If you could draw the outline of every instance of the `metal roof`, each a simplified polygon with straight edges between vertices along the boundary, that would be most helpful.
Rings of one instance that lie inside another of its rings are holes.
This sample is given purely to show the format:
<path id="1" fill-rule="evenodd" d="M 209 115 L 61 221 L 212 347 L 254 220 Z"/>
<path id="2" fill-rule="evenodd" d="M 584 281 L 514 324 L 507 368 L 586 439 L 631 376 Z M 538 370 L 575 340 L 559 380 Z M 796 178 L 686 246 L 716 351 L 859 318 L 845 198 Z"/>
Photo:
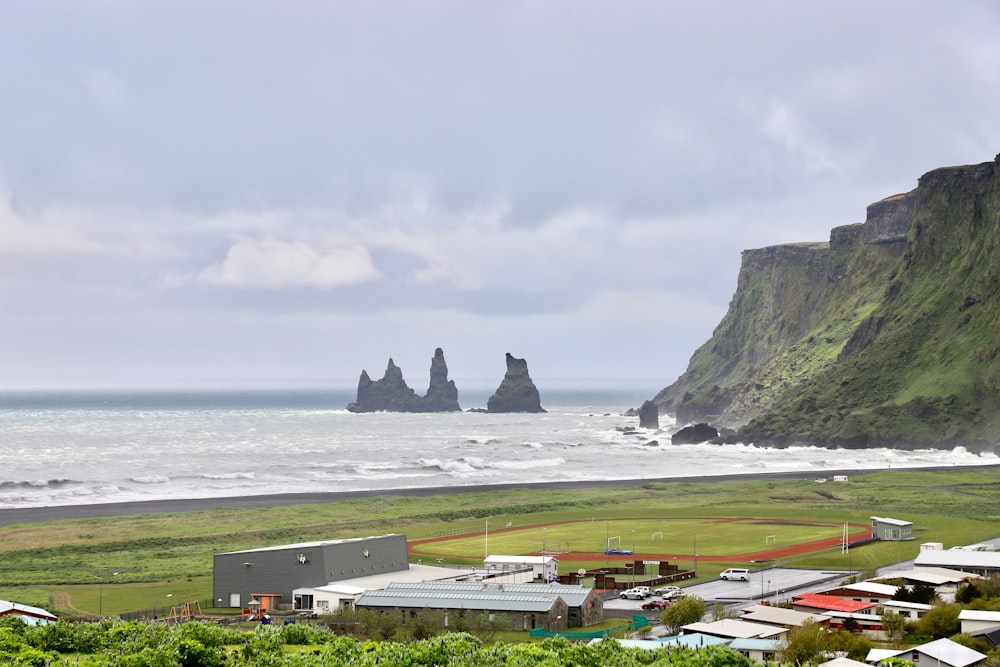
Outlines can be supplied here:
<path id="1" fill-rule="evenodd" d="M 810 622 L 825 623 L 826 619 L 813 613 L 798 611 L 781 607 L 762 605 L 756 605 L 746 610 L 740 618 L 747 621 L 786 626 L 794 626 L 799 627 Z"/>
<path id="2" fill-rule="evenodd" d="M 767 638 L 735 638 L 730 642 L 729 647 L 735 650 L 758 651 L 778 651 L 782 649 L 785 643 L 784 640 Z"/>
<path id="3" fill-rule="evenodd" d="M 225 552 L 215 555 L 224 555 L 237 554 L 295 549 L 324 546 L 356 542 L 361 542 L 392 537 L 399 537 L 403 535 L 399 534 L 386 534 L 386 535 L 351 538 L 305 542 L 271 546 L 253 549 Z"/>
<path id="4" fill-rule="evenodd" d="M 959 614 L 959 620 L 979 621 L 994 622 L 1000 625 L 1000 612 L 996 611 L 962 609 Z"/>
<path id="5" fill-rule="evenodd" d="M 804 594 L 792 596 L 792 606 L 803 606 L 818 609 L 846 612 L 857 612 L 874 607 L 875 603 L 848 600 L 830 595 L 826 595 L 815 593 L 804 593 Z"/>
<path id="6" fill-rule="evenodd" d="M 980 579 L 980 575 L 973 573 L 967 573 L 952 569 L 928 566 L 899 572 L 888 573 L 880 578 L 885 579 L 901 579 L 926 583 L 937 586 L 952 583 L 958 583 L 970 579 Z"/>
<path id="7" fill-rule="evenodd" d="M 839 590 L 854 591 L 877 596 L 890 598 L 898 592 L 898 586 L 867 581 L 862 581 L 849 584 L 839 585 L 823 591 L 820 593 L 830 595 Z"/>
<path id="8" fill-rule="evenodd" d="M 879 517 L 871 516 L 871 520 L 886 524 L 900 526 L 912 526 L 912 522 L 908 521 L 900 520 L 892 518 L 883 517 Z"/>
<path id="9" fill-rule="evenodd" d="M 699 632 L 724 637 L 734 638 L 739 637 L 770 637 L 784 633 L 786 628 L 734 619 L 724 619 L 708 623 L 704 622 L 698 622 L 682 626 L 685 633 L 692 632 Z"/>
<path id="10" fill-rule="evenodd" d="M 919 552 L 914 562 L 914 566 L 919 569 L 923 566 L 933 566 L 949 568 L 959 568 L 966 567 L 990 569 L 1000 569 L 1000 552 L 953 550 L 924 550 Z"/>
<path id="11" fill-rule="evenodd" d="M 593 589 L 576 585 L 533 583 L 495 583 L 468 581 L 425 581 L 423 582 L 394 582 L 385 587 L 388 590 L 432 591 L 469 592 L 474 593 L 536 595 L 551 599 L 561 597 L 568 606 L 574 607 L 581 606 L 592 593 Z"/>
<path id="12" fill-rule="evenodd" d="M 369 591 L 359 597 L 356 604 L 360 607 L 385 607 L 466 609 L 496 611 L 547 612 L 552 608 L 558 597 L 518 594 L 500 593 L 433 590 L 387 590 Z"/>

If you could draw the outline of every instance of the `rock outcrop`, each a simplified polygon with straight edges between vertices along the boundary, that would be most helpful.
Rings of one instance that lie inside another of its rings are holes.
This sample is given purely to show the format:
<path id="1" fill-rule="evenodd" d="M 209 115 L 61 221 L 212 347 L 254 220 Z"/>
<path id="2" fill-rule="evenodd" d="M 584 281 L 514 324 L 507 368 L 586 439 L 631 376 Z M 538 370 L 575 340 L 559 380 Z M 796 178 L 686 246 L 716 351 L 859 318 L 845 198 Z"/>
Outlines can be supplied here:
<path id="1" fill-rule="evenodd" d="M 719 438 L 719 433 L 715 428 L 705 423 L 700 423 L 684 427 L 671 436 L 671 443 L 675 445 L 690 444 L 700 444 Z"/>
<path id="2" fill-rule="evenodd" d="M 346 408 L 352 412 L 373 412 L 380 411 L 403 412 L 452 412 L 461 410 L 457 399 L 458 393 L 455 383 L 447 378 L 448 372 L 442 349 L 437 347 L 431 363 L 430 374 L 430 383 L 426 395 L 420 397 L 406 384 L 401 371 L 390 358 L 382 380 L 372 381 L 366 371 L 362 371 L 359 381 L 356 401 L 349 404 Z"/>
<path id="3" fill-rule="evenodd" d="M 518 359 L 507 353 L 506 358 L 507 371 L 496 392 L 487 401 L 487 413 L 506 413 L 519 412 L 540 413 L 545 412 L 540 403 L 540 395 L 529 375 L 526 360 Z"/>
<path id="4" fill-rule="evenodd" d="M 639 409 L 639 427 L 649 429 L 659 429 L 659 410 L 655 403 L 649 400 L 645 400 Z"/>

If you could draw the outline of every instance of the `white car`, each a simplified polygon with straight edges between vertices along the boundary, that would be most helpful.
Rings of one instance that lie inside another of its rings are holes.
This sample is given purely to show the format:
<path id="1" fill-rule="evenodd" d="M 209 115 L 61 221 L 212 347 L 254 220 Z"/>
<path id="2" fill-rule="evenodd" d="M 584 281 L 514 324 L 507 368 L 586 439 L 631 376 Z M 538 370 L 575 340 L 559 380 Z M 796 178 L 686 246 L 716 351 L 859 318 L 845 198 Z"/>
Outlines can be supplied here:
<path id="1" fill-rule="evenodd" d="M 620 597 L 624 599 L 644 599 L 650 595 L 650 591 L 649 587 L 642 586 L 640 587 L 634 587 L 620 593 Z"/>
<path id="2" fill-rule="evenodd" d="M 667 586 L 654 590 L 654 594 L 662 597 L 667 600 L 683 597 L 685 594 L 681 588 L 676 586 Z"/>

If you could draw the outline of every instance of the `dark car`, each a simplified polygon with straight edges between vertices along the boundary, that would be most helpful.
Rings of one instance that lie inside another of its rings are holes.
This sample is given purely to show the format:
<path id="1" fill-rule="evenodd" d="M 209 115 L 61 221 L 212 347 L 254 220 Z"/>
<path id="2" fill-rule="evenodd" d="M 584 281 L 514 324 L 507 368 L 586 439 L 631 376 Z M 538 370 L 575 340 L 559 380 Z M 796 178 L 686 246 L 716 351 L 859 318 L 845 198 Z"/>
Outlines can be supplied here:
<path id="1" fill-rule="evenodd" d="M 647 610 L 660 610 L 664 609 L 669 605 L 669 601 L 657 600 L 652 600 L 645 602 L 641 605 L 642 609 Z"/>

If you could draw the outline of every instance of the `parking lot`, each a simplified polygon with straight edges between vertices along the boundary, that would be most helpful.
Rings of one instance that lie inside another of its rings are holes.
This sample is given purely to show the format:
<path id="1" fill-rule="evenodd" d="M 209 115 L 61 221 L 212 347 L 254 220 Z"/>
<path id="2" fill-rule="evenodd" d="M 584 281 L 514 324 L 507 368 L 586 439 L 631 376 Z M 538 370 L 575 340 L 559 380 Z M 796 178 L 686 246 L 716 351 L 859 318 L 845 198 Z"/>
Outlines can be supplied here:
<path id="1" fill-rule="evenodd" d="M 751 570 L 749 582 L 738 581 L 712 580 L 681 587 L 686 594 L 701 597 L 711 610 L 715 604 L 722 604 L 728 609 L 740 609 L 766 600 L 773 604 L 785 601 L 794 594 L 819 590 L 833 585 L 849 577 L 851 573 L 847 571 L 819 570 L 784 568 Z M 614 597 L 604 601 L 605 612 L 612 616 L 639 613 L 658 618 L 661 612 L 657 610 L 646 611 L 641 608 L 643 600 L 630 600 Z"/>

